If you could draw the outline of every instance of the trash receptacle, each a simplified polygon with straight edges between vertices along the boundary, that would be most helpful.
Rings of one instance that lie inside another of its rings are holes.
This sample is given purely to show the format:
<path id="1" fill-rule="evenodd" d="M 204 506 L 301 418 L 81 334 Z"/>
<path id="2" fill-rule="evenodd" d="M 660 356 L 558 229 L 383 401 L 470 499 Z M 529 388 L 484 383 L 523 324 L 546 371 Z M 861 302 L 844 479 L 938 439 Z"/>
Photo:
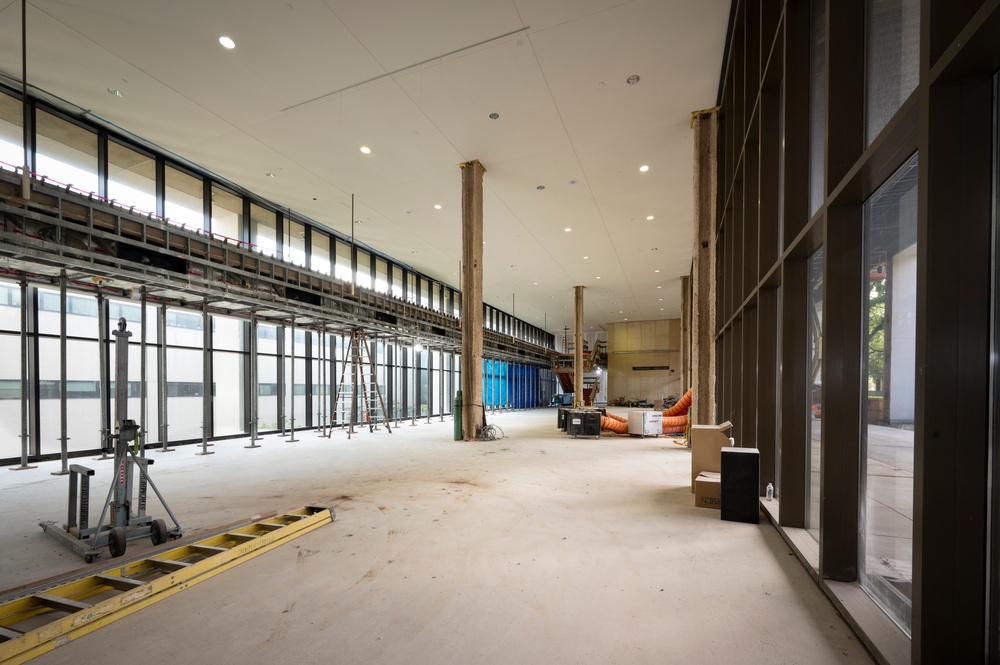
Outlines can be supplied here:
<path id="1" fill-rule="evenodd" d="M 454 429 L 454 440 L 458 441 L 463 439 L 462 410 L 462 392 L 460 389 L 456 394 L 453 405 Z"/>

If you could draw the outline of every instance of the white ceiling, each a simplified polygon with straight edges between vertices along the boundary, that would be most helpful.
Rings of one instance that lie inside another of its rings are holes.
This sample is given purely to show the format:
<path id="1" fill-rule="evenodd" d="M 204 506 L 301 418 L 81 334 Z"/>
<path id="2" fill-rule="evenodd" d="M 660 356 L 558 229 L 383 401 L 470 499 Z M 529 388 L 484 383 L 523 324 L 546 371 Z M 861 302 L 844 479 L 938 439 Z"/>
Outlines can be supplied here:
<path id="1" fill-rule="evenodd" d="M 714 107 L 731 0 L 170 0 L 29 0 L 28 13 L 28 82 L 206 169 L 328 227 L 349 234 L 351 195 L 355 195 L 358 240 L 454 287 L 461 257 L 461 162 L 477 159 L 484 164 L 485 301 L 554 333 L 573 326 L 573 285 L 585 285 L 585 328 L 598 329 L 611 321 L 674 318 L 680 316 L 680 276 L 688 274 L 693 240 L 691 111 Z M 0 73 L 21 80 L 21 0 L 0 0 Z M 230 35 L 237 47 L 226 51 L 217 40 Z M 625 83 L 633 73 L 641 78 L 636 86 Z"/>

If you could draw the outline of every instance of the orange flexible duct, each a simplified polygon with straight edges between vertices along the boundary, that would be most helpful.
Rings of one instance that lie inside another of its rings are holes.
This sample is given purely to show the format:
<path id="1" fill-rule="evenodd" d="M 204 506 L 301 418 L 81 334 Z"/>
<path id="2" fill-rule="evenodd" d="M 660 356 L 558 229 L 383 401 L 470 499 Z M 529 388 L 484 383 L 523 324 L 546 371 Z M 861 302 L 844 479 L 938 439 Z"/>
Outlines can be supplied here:
<path id="1" fill-rule="evenodd" d="M 691 407 L 693 395 L 693 389 L 690 388 L 679 401 L 673 406 L 668 409 L 663 411 L 664 418 L 682 415 L 686 415 Z"/>
<path id="2" fill-rule="evenodd" d="M 686 426 L 688 421 L 688 415 L 684 415 L 663 417 L 662 422 L 662 427 L 665 428 L 669 427 Z"/>
<path id="3" fill-rule="evenodd" d="M 629 418 L 610 413 L 607 413 L 606 416 L 613 419 L 617 421 L 627 423 Z"/>
<path id="4" fill-rule="evenodd" d="M 628 431 L 628 426 L 627 421 L 623 422 L 611 417 L 602 416 L 601 421 L 601 426 L 602 430 L 608 430 L 620 434 L 626 434 Z"/>
<path id="5" fill-rule="evenodd" d="M 673 434 L 686 431 L 688 422 L 688 415 L 684 415 L 664 417 L 662 421 L 662 434 Z"/>

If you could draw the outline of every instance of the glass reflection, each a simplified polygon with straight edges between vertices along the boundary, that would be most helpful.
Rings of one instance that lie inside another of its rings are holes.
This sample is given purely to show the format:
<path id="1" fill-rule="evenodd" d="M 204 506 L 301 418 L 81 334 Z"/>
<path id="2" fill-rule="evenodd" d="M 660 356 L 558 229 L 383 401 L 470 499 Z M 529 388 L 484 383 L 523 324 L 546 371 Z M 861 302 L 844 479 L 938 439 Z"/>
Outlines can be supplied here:
<path id="1" fill-rule="evenodd" d="M 871 197 L 864 207 L 868 279 L 865 318 L 867 407 L 864 411 L 862 470 L 863 487 L 860 580 L 864 588 L 908 634 L 909 630 L 912 583 L 913 478 L 914 415 L 916 366 L 915 359 L 917 283 L 917 160 L 916 155 Z"/>

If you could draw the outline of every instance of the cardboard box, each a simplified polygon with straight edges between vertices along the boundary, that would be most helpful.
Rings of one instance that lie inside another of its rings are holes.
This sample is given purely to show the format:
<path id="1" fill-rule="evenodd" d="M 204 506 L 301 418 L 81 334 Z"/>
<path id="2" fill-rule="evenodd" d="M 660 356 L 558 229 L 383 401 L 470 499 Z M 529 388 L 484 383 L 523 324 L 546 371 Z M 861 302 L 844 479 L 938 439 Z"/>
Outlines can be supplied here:
<path id="1" fill-rule="evenodd" d="M 695 480 L 695 503 L 696 507 L 701 507 L 720 510 L 722 505 L 721 492 L 721 474 L 717 472 L 702 472 Z"/>
<path id="2" fill-rule="evenodd" d="M 695 491 L 695 480 L 702 471 L 721 472 L 721 448 L 730 446 L 729 431 L 732 427 L 731 422 L 727 421 L 718 425 L 692 425 L 691 430 L 691 442 L 692 458 L 691 475 L 692 491 Z"/>

